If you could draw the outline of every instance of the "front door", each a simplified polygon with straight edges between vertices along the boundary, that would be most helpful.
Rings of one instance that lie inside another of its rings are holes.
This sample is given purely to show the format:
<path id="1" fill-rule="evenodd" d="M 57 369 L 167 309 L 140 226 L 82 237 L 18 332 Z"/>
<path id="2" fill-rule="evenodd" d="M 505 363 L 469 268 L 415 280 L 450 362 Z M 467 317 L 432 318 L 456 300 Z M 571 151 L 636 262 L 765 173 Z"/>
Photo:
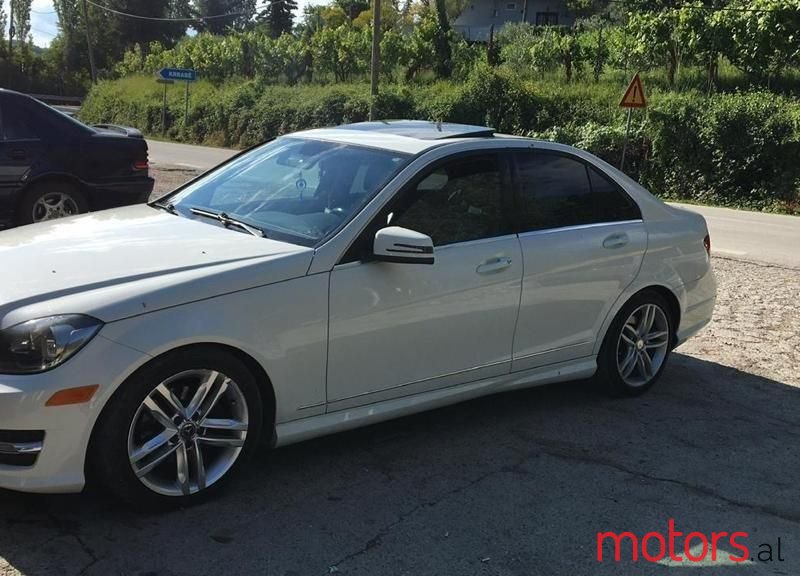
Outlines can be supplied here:
<path id="1" fill-rule="evenodd" d="M 505 207 L 508 187 L 501 157 L 493 152 L 477 154 L 462 155 L 436 163 L 416 179 L 383 210 L 361 238 L 367 249 L 376 230 L 389 224 L 408 228 L 432 236 L 435 248 L 434 265 L 386 263 L 348 257 L 333 269 L 330 280 L 330 323 L 327 391 L 329 411 L 422 392 L 510 372 L 513 333 L 518 309 L 522 272 L 521 251 L 517 237 L 512 234 Z"/>

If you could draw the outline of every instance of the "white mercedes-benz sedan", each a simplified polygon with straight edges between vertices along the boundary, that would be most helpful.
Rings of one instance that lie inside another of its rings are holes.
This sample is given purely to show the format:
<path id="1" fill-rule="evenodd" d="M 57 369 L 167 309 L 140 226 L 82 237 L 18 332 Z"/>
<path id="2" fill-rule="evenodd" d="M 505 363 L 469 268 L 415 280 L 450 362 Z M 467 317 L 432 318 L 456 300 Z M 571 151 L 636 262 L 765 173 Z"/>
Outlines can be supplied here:
<path id="1" fill-rule="evenodd" d="M 294 133 L 243 153 L 153 203 L 57 220 L 0 233 L 0 464 L 0 487 L 33 492 L 77 492 L 92 478 L 126 501 L 154 507 L 195 502 L 220 489 L 263 441 L 275 447 L 504 390 L 592 377 L 599 388 L 616 395 L 638 395 L 650 388 L 663 372 L 672 349 L 710 322 L 716 294 L 706 223 L 701 216 L 665 205 L 621 172 L 588 153 L 565 145 L 500 135 L 482 127 L 412 121 L 366 123 Z"/>

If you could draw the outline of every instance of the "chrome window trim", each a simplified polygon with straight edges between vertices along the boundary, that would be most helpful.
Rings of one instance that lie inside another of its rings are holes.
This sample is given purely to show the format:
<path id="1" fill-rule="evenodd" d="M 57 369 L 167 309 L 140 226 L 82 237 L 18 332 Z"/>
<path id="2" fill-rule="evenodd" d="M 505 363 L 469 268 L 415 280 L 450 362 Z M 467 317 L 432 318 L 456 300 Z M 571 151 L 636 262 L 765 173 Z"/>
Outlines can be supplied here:
<path id="1" fill-rule="evenodd" d="M 618 225 L 639 224 L 639 223 L 644 224 L 644 219 L 636 219 L 634 220 L 628 220 L 604 222 L 569 226 L 548 228 L 517 233 L 520 238 L 531 236 L 550 234 L 565 231 L 573 231 Z"/>

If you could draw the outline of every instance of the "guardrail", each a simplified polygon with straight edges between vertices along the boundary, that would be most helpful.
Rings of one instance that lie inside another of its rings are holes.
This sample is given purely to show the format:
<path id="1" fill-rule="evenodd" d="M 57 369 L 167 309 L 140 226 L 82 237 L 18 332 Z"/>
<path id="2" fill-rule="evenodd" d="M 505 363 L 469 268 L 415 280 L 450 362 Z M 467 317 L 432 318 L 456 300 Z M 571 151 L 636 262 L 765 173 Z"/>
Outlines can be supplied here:
<path id="1" fill-rule="evenodd" d="M 83 97 L 69 96 L 52 95 L 30 94 L 28 95 L 48 104 L 59 104 L 79 106 L 81 105 L 84 99 Z"/>

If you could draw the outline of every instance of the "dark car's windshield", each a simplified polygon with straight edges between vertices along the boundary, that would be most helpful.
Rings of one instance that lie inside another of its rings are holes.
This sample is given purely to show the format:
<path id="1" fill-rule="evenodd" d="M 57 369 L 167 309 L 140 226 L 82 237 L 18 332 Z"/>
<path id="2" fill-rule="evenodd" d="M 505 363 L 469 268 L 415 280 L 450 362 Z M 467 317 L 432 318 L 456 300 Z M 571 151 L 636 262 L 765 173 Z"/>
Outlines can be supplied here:
<path id="1" fill-rule="evenodd" d="M 203 209 L 226 215 L 263 230 L 267 236 L 309 246 L 315 246 L 346 222 L 395 174 L 408 162 L 409 155 L 346 144 L 288 137 L 279 139 L 244 154 L 187 186 L 167 201 L 182 215 L 192 218 L 191 208 Z"/>

